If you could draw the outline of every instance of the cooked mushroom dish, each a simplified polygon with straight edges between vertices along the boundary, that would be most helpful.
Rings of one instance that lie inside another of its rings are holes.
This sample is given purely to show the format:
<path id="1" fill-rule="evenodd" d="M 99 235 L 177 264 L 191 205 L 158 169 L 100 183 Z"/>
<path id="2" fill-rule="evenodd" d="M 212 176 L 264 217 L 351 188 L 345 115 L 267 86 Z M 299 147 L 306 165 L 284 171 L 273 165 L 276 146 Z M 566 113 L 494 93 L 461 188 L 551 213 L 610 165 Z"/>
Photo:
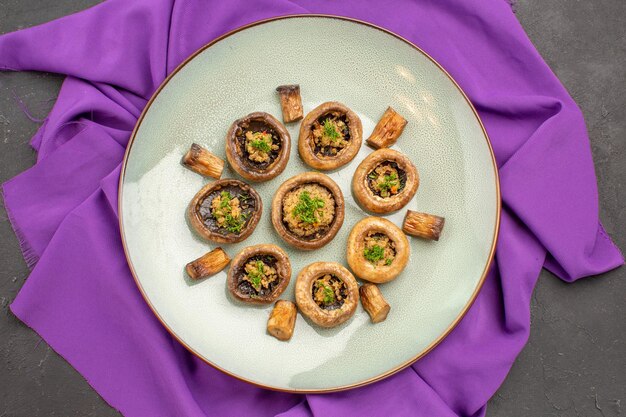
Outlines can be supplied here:
<path id="1" fill-rule="evenodd" d="M 291 265 L 285 252 L 276 245 L 263 244 L 248 247 L 243 250 L 233 259 L 231 268 L 228 273 L 227 285 L 229 290 L 234 297 L 244 302 L 262 304 L 267 304 L 276 300 L 288 285 L 291 275 Z"/>
<path id="2" fill-rule="evenodd" d="M 384 148 L 376 151 L 363 160 L 356 170 L 353 178 L 352 187 L 355 198 L 365 209 L 375 213 L 387 213 L 395 211 L 406 205 L 414 196 L 419 184 L 419 177 L 416 169 L 412 162 L 403 154 L 391 149 Z"/>
<path id="3" fill-rule="evenodd" d="M 283 125 L 270 114 L 262 112 L 255 112 L 233 122 L 226 136 L 226 154 L 229 163 L 238 174 L 251 181 L 267 181 L 277 176 L 284 170 L 289 158 L 291 143 L 289 134 Z"/>
<path id="4" fill-rule="evenodd" d="M 298 144 L 300 155 L 304 162 L 315 169 L 324 170 L 330 170 L 338 168 L 350 162 L 357 154 L 362 142 L 362 126 L 359 117 L 351 110 L 343 104 L 336 102 L 327 102 L 317 107 L 306 116 L 301 125 Z"/>
<path id="5" fill-rule="evenodd" d="M 342 225 L 344 216 L 344 201 L 340 188 L 327 176 L 320 173 L 310 172 L 293 177 L 280 186 L 275 195 L 272 204 L 272 222 L 277 232 L 286 242 L 302 249 L 315 249 L 323 246 L 333 238 Z"/>
<path id="6" fill-rule="evenodd" d="M 244 182 L 232 179 L 224 179 L 208 184 L 198 192 L 189 205 L 188 212 L 191 225 L 201 236 L 209 240 L 222 243 L 234 243 L 242 241 L 252 233 L 258 222 L 262 211 L 262 205 L 261 198 L 254 189 Z"/>
<path id="7" fill-rule="evenodd" d="M 347 260 L 351 269 L 359 278 L 377 283 L 382 283 L 390 281 L 396 278 L 406 266 L 409 259 L 410 251 L 408 240 L 400 228 L 388 220 L 376 217 L 368 217 L 358 222 L 352 230 L 348 238 L 347 255 Z"/>
<path id="8" fill-rule="evenodd" d="M 308 317 L 315 323 L 323 327 L 333 327 L 346 321 L 354 314 L 358 301 L 358 287 L 353 275 L 345 268 L 338 263 L 330 262 L 316 262 L 304 268 L 297 277 L 295 293 L 298 307 L 302 313 Z"/>

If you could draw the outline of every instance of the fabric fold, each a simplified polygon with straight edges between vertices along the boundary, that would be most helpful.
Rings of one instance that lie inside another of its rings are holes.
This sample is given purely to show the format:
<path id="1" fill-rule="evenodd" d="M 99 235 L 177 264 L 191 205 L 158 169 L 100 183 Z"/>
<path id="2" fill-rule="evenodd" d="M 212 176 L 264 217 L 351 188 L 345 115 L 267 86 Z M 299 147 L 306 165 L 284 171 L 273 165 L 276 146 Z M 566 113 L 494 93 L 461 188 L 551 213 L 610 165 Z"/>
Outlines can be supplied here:
<path id="1" fill-rule="evenodd" d="M 3 185 L 5 205 L 29 265 L 35 268 L 10 308 L 85 377 L 107 402 L 127 416 L 273 416 L 290 417 L 344 415 L 375 416 L 484 416 L 486 402 L 499 387 L 529 335 L 531 294 L 543 265 L 567 281 L 604 272 L 623 264 L 623 258 L 599 223 L 596 180 L 582 113 L 530 43 L 505 0 L 488 0 L 470 3 L 463 0 L 396 0 L 385 14 L 375 0 L 356 3 L 319 0 L 228 2 L 193 0 L 109 0 L 91 9 L 39 26 L 0 36 L 0 69 L 51 71 L 67 75 L 55 106 L 31 143 L 38 151 L 38 164 Z M 224 375 L 193 356 L 169 335 L 140 296 L 126 263 L 118 232 L 117 185 L 123 153 L 136 120 L 153 92 L 176 66 L 202 45 L 236 27 L 271 16 L 310 12 L 350 16 L 388 28 L 421 47 L 451 73 L 475 105 L 490 136 L 500 171 L 503 207 L 496 258 L 481 292 L 463 320 L 437 348 L 407 369 L 373 385 L 334 394 L 305 396 L 267 391 Z"/>

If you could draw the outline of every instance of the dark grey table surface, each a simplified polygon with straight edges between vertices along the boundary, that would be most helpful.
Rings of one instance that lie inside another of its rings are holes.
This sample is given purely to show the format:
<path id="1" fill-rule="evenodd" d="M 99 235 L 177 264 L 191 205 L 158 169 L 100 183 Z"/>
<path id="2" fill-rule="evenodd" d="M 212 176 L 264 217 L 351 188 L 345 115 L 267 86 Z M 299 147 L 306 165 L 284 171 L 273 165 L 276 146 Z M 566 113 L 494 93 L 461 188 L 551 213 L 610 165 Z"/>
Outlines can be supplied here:
<path id="1" fill-rule="evenodd" d="M 525 416 L 592 416 L 607 417 L 626 414 L 626 267 L 599 276 L 567 285 L 544 270 L 532 298 L 532 321 L 530 338 L 503 385 L 490 402 L 487 416 Z M 601 217 L 607 230 L 620 248 L 626 249 L 626 56 L 626 0 L 519 0 L 515 7 L 519 19 L 539 51 L 583 110 L 587 122 L 599 185 Z M 0 400 L 0 417 L 73 416 L 119 416 L 90 387 L 86 381 L 31 330 L 13 316 L 8 307 L 27 277 L 28 271 L 4 211 L 0 210 Z M 31 167 L 36 157 L 27 143 L 40 125 L 29 120 L 17 106 L 14 94 L 24 102 L 35 117 L 43 118 L 51 108 L 63 78 L 58 75 L 39 73 L 0 73 L 0 183 Z M 96 4 L 98 0 L 0 0 L 0 34 L 45 22 Z"/>

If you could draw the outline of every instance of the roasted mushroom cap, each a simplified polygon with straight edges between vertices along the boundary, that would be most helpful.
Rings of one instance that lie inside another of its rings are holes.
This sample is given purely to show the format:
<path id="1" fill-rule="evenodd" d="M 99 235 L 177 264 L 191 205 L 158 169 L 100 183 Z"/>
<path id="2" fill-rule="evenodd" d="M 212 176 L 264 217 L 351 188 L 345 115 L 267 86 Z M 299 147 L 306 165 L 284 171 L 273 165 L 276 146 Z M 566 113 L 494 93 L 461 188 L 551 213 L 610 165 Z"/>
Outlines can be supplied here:
<path id="1" fill-rule="evenodd" d="M 262 244 L 244 248 L 232 261 L 227 278 L 228 289 L 235 298 L 246 303 L 261 304 L 268 304 L 273 302 L 281 295 L 288 285 L 291 277 L 291 266 L 287 255 L 280 247 L 270 244 Z"/>
<path id="2" fill-rule="evenodd" d="M 326 175 L 315 172 L 309 172 L 294 176 L 281 185 L 276 192 L 273 199 L 271 217 L 274 228 L 284 241 L 300 249 L 309 250 L 320 248 L 332 240 L 342 226 L 344 218 L 344 201 L 342 192 L 335 182 Z"/>
<path id="3" fill-rule="evenodd" d="M 405 206 L 414 196 L 419 185 L 419 178 L 417 170 L 408 157 L 392 149 L 384 148 L 372 153 L 360 163 L 353 176 L 352 187 L 354 196 L 364 209 L 376 213 L 387 213 L 396 211 Z"/>
<path id="4" fill-rule="evenodd" d="M 410 248 L 408 240 L 400 228 L 388 220 L 376 217 L 367 217 L 358 222 L 353 228 L 348 238 L 347 253 L 347 260 L 350 267 L 357 277 L 376 283 L 383 283 L 395 279 L 403 270 L 406 266 L 410 255 Z"/>
<path id="5" fill-rule="evenodd" d="M 359 117 L 354 112 L 344 105 L 338 102 L 325 102 L 307 114 L 301 124 L 298 145 L 299 153 L 304 162 L 311 167 L 320 170 L 330 170 L 338 168 L 348 163 L 355 157 L 359 150 L 362 142 L 362 125 Z"/>
<path id="6" fill-rule="evenodd" d="M 188 215 L 190 223 L 194 230 L 205 239 L 220 243 L 235 243 L 243 241 L 253 232 L 259 221 L 262 211 L 262 200 L 256 191 L 249 185 L 241 181 L 233 179 L 223 179 L 207 184 L 194 197 L 188 207 Z"/>
<path id="7" fill-rule="evenodd" d="M 290 135 L 282 123 L 268 113 L 260 112 L 255 112 L 233 122 L 226 135 L 226 154 L 228 162 L 237 173 L 247 180 L 258 182 L 270 180 L 278 175 L 284 170 L 289 159 L 291 144 Z"/>
<path id="8" fill-rule="evenodd" d="M 359 298 L 357 282 L 352 274 L 340 264 L 332 262 L 316 262 L 305 267 L 298 275 L 295 288 L 295 296 L 297 305 L 301 312 L 319 326 L 326 327 L 334 327 L 348 320 L 355 312 Z"/>

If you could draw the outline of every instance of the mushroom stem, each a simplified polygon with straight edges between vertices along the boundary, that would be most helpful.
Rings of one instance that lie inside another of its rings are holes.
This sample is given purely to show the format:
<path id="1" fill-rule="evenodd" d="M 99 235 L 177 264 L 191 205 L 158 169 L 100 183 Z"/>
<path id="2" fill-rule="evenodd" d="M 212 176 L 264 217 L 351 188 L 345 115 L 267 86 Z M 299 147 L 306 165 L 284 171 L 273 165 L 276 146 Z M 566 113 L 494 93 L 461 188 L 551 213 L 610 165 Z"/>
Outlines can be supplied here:
<path id="1" fill-rule="evenodd" d="M 211 177 L 217 179 L 221 177 L 224 166 L 224 161 L 201 146 L 193 142 L 188 152 L 183 157 L 182 162 L 186 167 L 201 175 Z"/>
<path id="2" fill-rule="evenodd" d="M 445 218 L 434 215 L 407 210 L 403 224 L 403 230 L 406 234 L 426 239 L 438 241 L 445 222 Z"/>
<path id="3" fill-rule="evenodd" d="M 378 287 L 376 285 L 367 283 L 363 285 L 359 288 L 359 292 L 362 304 L 364 308 L 370 316 L 373 323 L 378 323 L 385 320 L 390 310 L 389 304 L 387 303 Z"/>
<path id="4" fill-rule="evenodd" d="M 292 302 L 284 300 L 278 300 L 275 304 L 267 323 L 267 330 L 269 334 L 280 340 L 285 341 L 289 340 L 292 337 L 295 325 L 297 314 L 297 310 L 296 305 Z"/>
<path id="5" fill-rule="evenodd" d="M 366 142 L 368 145 L 376 149 L 392 147 L 402 133 L 408 121 L 405 119 L 391 107 L 389 106 L 377 124 L 372 133 Z"/>
<path id="6" fill-rule="evenodd" d="M 191 262 L 186 265 L 186 271 L 190 278 L 196 280 L 214 275 L 226 267 L 230 261 L 229 257 L 221 247 L 218 247 L 199 258 Z"/>
<path id="7" fill-rule="evenodd" d="M 276 88 L 276 91 L 279 93 L 280 97 L 283 119 L 284 122 L 287 123 L 299 120 L 303 118 L 303 109 L 300 92 L 300 85 L 283 85 Z"/>

